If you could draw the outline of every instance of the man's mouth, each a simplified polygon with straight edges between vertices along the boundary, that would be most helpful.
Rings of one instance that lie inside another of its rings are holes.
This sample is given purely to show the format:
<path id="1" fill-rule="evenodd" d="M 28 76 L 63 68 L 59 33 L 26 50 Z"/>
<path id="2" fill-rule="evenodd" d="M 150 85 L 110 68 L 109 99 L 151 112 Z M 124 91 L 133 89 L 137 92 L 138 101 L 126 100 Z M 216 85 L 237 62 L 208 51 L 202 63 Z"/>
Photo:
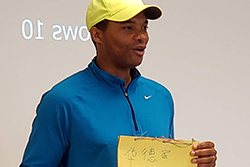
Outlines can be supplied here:
<path id="1" fill-rule="evenodd" d="M 142 56 L 145 52 L 146 47 L 144 46 L 139 46 L 141 47 L 136 47 L 133 49 L 137 55 L 138 55 Z"/>
<path id="2" fill-rule="evenodd" d="M 138 51 L 144 51 L 144 49 L 135 49 Z"/>

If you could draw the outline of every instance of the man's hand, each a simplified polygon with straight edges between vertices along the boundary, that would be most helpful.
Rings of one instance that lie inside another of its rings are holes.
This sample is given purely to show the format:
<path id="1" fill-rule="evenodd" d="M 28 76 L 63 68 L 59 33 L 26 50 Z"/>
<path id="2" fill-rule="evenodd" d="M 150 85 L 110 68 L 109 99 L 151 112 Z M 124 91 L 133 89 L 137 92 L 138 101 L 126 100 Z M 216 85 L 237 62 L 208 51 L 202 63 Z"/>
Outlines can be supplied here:
<path id="1" fill-rule="evenodd" d="M 202 143 L 194 145 L 193 148 L 193 149 L 190 154 L 192 156 L 198 156 L 198 158 L 193 158 L 191 162 L 197 164 L 197 167 L 214 167 L 216 165 L 217 155 L 216 157 L 217 152 L 214 147 L 215 146 L 213 142 L 202 142 Z"/>

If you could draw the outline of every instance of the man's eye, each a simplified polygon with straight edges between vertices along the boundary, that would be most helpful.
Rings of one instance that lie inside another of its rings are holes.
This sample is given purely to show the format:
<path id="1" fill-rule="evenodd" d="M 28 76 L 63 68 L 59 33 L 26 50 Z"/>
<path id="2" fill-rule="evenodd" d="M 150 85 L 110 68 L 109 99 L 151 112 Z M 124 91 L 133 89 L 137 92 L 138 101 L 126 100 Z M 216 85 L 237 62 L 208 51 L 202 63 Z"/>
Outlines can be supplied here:
<path id="1" fill-rule="evenodd" d="M 148 26 L 144 26 L 143 29 L 146 30 L 148 29 Z"/>
<path id="2" fill-rule="evenodd" d="M 132 30 L 132 26 L 128 26 L 124 27 L 124 29 L 128 30 Z"/>

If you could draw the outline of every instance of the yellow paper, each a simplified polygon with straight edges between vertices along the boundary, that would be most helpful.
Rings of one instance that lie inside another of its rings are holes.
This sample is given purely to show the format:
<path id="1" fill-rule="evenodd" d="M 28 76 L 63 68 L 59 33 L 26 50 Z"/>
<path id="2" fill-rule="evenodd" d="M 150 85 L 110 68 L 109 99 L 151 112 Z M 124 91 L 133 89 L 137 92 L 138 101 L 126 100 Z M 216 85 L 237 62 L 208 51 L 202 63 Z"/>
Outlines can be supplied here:
<path id="1" fill-rule="evenodd" d="M 163 138 L 138 137 L 130 136 L 120 136 L 118 146 L 118 167 L 196 167 L 196 164 L 192 164 L 190 159 L 194 158 L 189 155 L 192 149 L 192 145 L 198 143 L 197 141 L 193 141 L 175 140 Z"/>

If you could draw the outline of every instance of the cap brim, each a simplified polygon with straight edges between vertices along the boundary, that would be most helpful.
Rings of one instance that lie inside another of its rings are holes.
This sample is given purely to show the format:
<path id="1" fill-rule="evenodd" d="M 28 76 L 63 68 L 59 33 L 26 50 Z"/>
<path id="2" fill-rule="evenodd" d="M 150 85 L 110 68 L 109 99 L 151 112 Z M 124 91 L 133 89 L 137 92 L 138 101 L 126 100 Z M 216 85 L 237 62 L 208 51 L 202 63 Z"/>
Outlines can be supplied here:
<path id="1" fill-rule="evenodd" d="M 122 10 L 110 17 L 106 18 L 108 20 L 115 21 L 119 22 L 126 21 L 132 18 L 138 14 L 143 11 L 145 11 L 145 14 L 146 18 L 154 20 L 155 19 L 159 18 L 162 14 L 162 12 L 160 8 L 156 6 L 152 5 L 132 5 Z"/>
<path id="2" fill-rule="evenodd" d="M 161 9 L 156 6 L 151 6 L 145 9 L 145 14 L 148 19 L 153 19 L 151 20 L 158 19 L 160 16 L 161 18 L 162 13 Z"/>

